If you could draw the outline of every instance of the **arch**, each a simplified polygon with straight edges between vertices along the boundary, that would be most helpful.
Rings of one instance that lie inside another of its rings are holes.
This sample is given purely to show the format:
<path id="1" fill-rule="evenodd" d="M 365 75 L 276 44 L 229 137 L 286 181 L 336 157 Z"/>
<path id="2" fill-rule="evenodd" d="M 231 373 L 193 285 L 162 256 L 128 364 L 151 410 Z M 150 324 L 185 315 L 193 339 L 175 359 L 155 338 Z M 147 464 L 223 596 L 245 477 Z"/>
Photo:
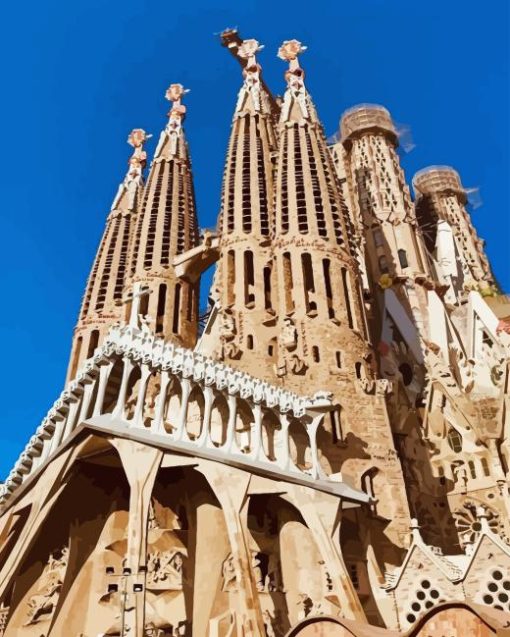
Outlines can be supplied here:
<path id="1" fill-rule="evenodd" d="M 144 427 L 151 428 L 156 412 L 156 406 L 160 394 L 161 384 L 161 372 L 154 370 L 151 373 L 147 381 L 144 400 L 142 418 Z"/>
<path id="2" fill-rule="evenodd" d="M 309 470 L 312 466 L 311 457 L 311 453 L 308 434 L 304 425 L 298 419 L 292 419 L 289 426 L 289 445 L 290 455 L 293 462 L 297 467 L 303 470 Z"/>
<path id="3" fill-rule="evenodd" d="M 126 397 L 124 407 L 124 418 L 127 420 L 131 420 L 135 413 L 138 396 L 141 386 L 141 367 L 136 363 L 130 373 L 127 386 Z"/>
<path id="4" fill-rule="evenodd" d="M 228 403 L 222 393 L 215 393 L 214 399 L 211 410 L 210 423 L 210 439 L 215 447 L 221 447 L 226 441 L 227 428 L 229 417 L 229 408 Z"/>
<path id="5" fill-rule="evenodd" d="M 333 616 L 327 616 L 323 615 L 308 618 L 300 622 L 287 632 L 285 637 L 357 637 L 361 637 L 361 634 L 354 632 L 349 628 L 340 620 Z M 374 632 L 374 637 L 377 633 Z"/>
<path id="6" fill-rule="evenodd" d="M 191 440 L 196 440 L 200 435 L 202 431 L 204 417 L 205 401 L 203 391 L 199 385 L 195 385 L 190 394 L 187 405 L 186 416 L 186 430 Z"/>
<path id="7" fill-rule="evenodd" d="M 264 410 L 262 421 L 262 445 L 264 453 L 267 459 L 271 461 L 276 460 L 277 448 L 277 444 L 276 440 L 278 435 L 276 432 L 281 431 L 281 424 L 278 418 L 274 412 L 270 410 Z"/>
<path id="8" fill-rule="evenodd" d="M 118 357 L 110 371 L 107 383 L 101 410 L 101 414 L 112 413 L 117 403 L 124 367 L 124 360 Z M 100 379 L 96 379 L 96 392 L 97 390 L 97 385 Z"/>
<path id="9" fill-rule="evenodd" d="M 166 393 L 164 412 L 163 425 L 164 428 L 167 433 L 171 433 L 178 425 L 181 412 L 182 394 L 182 388 L 178 377 L 172 376 L 167 388 Z"/>
<path id="10" fill-rule="evenodd" d="M 238 399 L 236 405 L 235 439 L 238 447 L 243 452 L 248 453 L 251 449 L 251 433 L 254 422 L 254 417 L 252 408 L 244 399 Z"/>

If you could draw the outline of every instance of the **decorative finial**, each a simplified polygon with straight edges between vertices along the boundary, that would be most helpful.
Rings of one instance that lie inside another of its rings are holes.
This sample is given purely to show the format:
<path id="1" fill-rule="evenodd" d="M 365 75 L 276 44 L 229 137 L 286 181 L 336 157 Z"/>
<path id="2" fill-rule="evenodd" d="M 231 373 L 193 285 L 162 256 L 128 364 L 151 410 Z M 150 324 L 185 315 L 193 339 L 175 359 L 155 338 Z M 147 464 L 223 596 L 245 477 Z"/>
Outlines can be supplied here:
<path id="1" fill-rule="evenodd" d="M 172 103 L 172 106 L 168 114 L 171 119 L 183 119 L 186 113 L 186 107 L 181 102 L 183 96 L 190 91 L 189 89 L 185 89 L 182 84 L 176 83 L 170 85 L 165 94 L 166 99 Z"/>
<path id="2" fill-rule="evenodd" d="M 280 59 L 291 62 L 297 60 L 298 56 L 306 50 L 307 50 L 307 46 L 304 46 L 299 40 L 293 39 L 294 40 L 284 41 L 280 47 L 277 54 Z"/>
<path id="3" fill-rule="evenodd" d="M 147 156 L 146 152 L 143 149 L 143 145 L 152 135 L 148 134 L 142 129 L 133 129 L 128 137 L 127 142 L 130 145 L 135 149 L 133 154 L 128 162 L 134 169 L 145 167 Z"/>
<path id="4" fill-rule="evenodd" d="M 255 54 L 263 49 L 265 45 L 261 45 L 258 41 L 254 39 L 247 39 L 242 42 L 237 51 L 237 54 L 242 58 L 248 60 L 255 57 Z"/>

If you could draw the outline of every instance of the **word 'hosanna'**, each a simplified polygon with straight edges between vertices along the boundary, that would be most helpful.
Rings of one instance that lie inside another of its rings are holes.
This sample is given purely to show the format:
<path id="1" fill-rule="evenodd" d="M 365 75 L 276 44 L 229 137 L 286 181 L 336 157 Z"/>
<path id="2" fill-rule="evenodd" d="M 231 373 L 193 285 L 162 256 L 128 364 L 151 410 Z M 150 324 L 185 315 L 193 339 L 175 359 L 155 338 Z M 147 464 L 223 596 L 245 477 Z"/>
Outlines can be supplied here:
<path id="1" fill-rule="evenodd" d="M 483 246 L 469 219 L 466 192 L 454 168 L 430 166 L 415 175 L 413 201 L 399 162 L 397 131 L 385 107 L 363 104 L 343 113 L 338 141 L 328 143 L 298 60 L 305 47 L 295 40 L 284 42 L 277 55 L 287 63 L 284 97 L 275 99 L 262 79 L 257 40 L 242 40 L 236 30 L 227 30 L 221 40 L 242 66 L 242 84 L 235 107 L 225 166 L 217 231 L 199 232 L 189 151 L 183 127 L 186 111 L 183 85 L 172 84 L 165 95 L 172 105 L 146 176 L 145 131 L 135 128 L 127 139 L 133 150 L 126 175 L 114 199 L 86 288 L 73 340 L 66 386 L 0 488 L 0 637 L 190 636 L 235 637 L 418 635 L 492 635 L 503 629 L 510 615 L 510 402 L 510 300 L 497 289 Z M 216 263 L 207 313 L 199 315 L 200 275 Z"/>

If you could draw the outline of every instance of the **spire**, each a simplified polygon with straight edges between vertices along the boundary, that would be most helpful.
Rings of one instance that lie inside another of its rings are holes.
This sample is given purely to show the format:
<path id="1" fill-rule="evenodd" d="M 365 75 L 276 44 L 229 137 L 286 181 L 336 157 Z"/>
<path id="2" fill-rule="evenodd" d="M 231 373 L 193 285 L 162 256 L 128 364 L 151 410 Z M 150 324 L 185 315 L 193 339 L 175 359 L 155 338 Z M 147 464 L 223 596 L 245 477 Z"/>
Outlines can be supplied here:
<path id="1" fill-rule="evenodd" d="M 140 302 L 140 315 L 151 322 L 156 332 L 187 346 L 193 346 L 196 336 L 198 306 L 198 285 L 178 280 L 172 264 L 174 257 L 196 246 L 198 242 L 198 228 L 190 158 L 182 124 L 187 110 L 181 100 L 187 91 L 181 84 L 171 84 L 164 95 L 171 103 L 168 122 L 162 132 L 154 156 L 145 190 L 142 210 L 139 216 L 134 239 L 131 270 L 132 276 L 131 284 L 139 284 L 148 291 Z"/>
<path id="2" fill-rule="evenodd" d="M 263 47 L 255 39 L 235 40 L 236 55 L 243 69 L 243 81 L 234 111 L 232 126 L 225 164 L 220 215 L 218 222 L 219 240 L 219 260 L 214 286 L 214 292 L 221 315 L 210 333 L 205 334 L 202 340 L 203 350 L 242 368 L 246 371 L 264 370 L 264 374 L 272 374 L 267 365 L 262 365 L 267 348 L 268 330 L 262 324 L 274 315 L 271 287 L 271 254 L 270 235 L 274 220 L 273 155 L 276 150 L 275 120 L 273 102 L 261 78 L 261 67 L 255 56 Z M 255 342 L 255 333 L 259 342 Z"/>
<path id="3" fill-rule="evenodd" d="M 143 147 L 149 137 L 143 129 L 133 129 L 126 141 L 135 149 L 128 162 L 128 171 L 114 198 L 104 231 L 87 284 L 77 325 L 74 333 L 70 365 L 68 371 L 68 380 L 73 378 L 83 361 L 91 357 L 113 323 L 122 319 L 121 301 L 128 271 L 130 241 L 132 234 L 133 220 L 137 212 L 143 188 L 143 172 L 146 162 L 146 153 Z"/>

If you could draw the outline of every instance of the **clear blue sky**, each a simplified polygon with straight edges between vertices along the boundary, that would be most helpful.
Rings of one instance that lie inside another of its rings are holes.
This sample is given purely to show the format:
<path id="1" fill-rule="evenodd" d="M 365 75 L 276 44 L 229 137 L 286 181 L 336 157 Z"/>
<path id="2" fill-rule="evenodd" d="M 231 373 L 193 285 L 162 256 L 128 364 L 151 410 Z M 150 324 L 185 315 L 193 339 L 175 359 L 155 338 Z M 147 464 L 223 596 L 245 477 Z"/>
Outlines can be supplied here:
<path id="1" fill-rule="evenodd" d="M 111 0 L 37 1 L 9 2 L 2 12 L 1 58 L 3 65 L 0 111 L 2 125 L 2 193 L 1 272 L 6 273 L 1 288 L 2 383 L 3 405 L 0 421 L 0 479 L 8 473 L 16 457 L 62 389 L 72 334 L 84 286 L 113 195 L 124 173 L 129 152 L 125 140 L 132 127 L 143 127 L 157 136 L 166 119 L 167 103 L 162 97 L 169 82 L 181 82 L 192 90 L 188 97 L 187 131 L 192 153 L 201 226 L 214 226 L 218 209 L 222 168 L 231 116 L 240 82 L 240 69 L 214 35 L 226 27 L 238 26 L 243 37 L 255 37 L 267 46 L 260 56 L 266 80 L 275 93 L 282 92 L 284 64 L 274 56 L 282 39 L 298 38 L 310 47 L 302 59 L 308 86 L 329 135 L 335 132 L 341 111 L 361 101 L 385 104 L 397 122 L 409 124 L 417 147 L 402 159 L 409 181 L 417 169 L 432 164 L 449 164 L 458 169 L 466 186 L 479 186 L 484 205 L 473 212 L 473 220 L 481 236 L 487 240 L 489 256 L 501 285 L 510 291 L 509 251 L 509 0 L 413 0 L 338 0 L 330 2 L 226 1 Z"/>

